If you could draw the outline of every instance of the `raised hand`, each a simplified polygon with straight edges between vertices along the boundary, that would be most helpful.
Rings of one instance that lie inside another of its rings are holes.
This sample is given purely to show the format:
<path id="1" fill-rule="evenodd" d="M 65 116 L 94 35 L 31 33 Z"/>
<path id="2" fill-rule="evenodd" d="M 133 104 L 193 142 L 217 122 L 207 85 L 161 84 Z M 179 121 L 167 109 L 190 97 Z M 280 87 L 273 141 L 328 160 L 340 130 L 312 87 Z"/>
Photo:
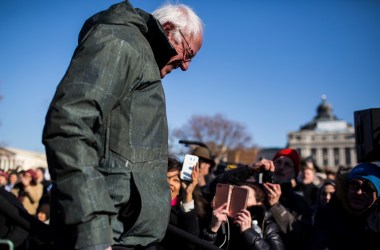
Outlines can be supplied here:
<path id="1" fill-rule="evenodd" d="M 210 227 L 211 228 L 209 229 L 215 233 L 217 232 L 222 224 L 222 223 L 226 222 L 227 218 L 227 214 L 228 212 L 226 208 L 227 208 L 227 203 L 224 203 L 223 205 L 219 207 L 214 209 L 212 215 Z"/>
<path id="2" fill-rule="evenodd" d="M 199 167 L 199 163 L 198 163 L 193 167 L 192 174 L 192 178 L 191 182 L 189 182 L 181 181 L 181 185 L 183 192 L 183 202 L 186 203 L 191 202 L 189 201 L 193 200 L 193 194 L 194 190 L 198 183 Z"/>
<path id="3" fill-rule="evenodd" d="M 248 229 L 251 228 L 252 222 L 252 220 L 251 215 L 249 211 L 245 209 L 241 209 L 236 215 L 234 219 L 234 224 L 235 224 L 239 225 L 240 231 L 241 232 L 243 232 Z"/>
<path id="4" fill-rule="evenodd" d="M 267 195 L 267 199 L 270 206 L 272 206 L 279 202 L 280 197 L 282 193 L 281 188 L 282 187 L 278 184 L 266 183 L 263 184 L 266 193 Z"/>

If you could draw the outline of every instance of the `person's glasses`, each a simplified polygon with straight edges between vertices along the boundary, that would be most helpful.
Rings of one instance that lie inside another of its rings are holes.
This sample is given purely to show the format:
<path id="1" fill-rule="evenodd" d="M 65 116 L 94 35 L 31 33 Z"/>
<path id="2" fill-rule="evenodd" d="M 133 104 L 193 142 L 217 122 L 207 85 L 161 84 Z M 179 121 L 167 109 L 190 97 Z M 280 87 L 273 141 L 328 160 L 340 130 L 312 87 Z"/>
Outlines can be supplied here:
<path id="1" fill-rule="evenodd" d="M 180 33 L 188 48 L 187 49 L 183 48 L 185 52 L 184 55 L 183 62 L 190 62 L 194 56 L 194 53 L 190 45 L 183 34 L 179 28 L 179 33 Z"/>
<path id="2" fill-rule="evenodd" d="M 365 193 L 371 193 L 376 192 L 376 189 L 371 182 L 367 181 L 363 181 L 363 183 L 358 182 L 360 181 L 355 180 L 351 180 L 349 183 L 352 188 L 356 191 L 358 191 L 360 189 Z"/>

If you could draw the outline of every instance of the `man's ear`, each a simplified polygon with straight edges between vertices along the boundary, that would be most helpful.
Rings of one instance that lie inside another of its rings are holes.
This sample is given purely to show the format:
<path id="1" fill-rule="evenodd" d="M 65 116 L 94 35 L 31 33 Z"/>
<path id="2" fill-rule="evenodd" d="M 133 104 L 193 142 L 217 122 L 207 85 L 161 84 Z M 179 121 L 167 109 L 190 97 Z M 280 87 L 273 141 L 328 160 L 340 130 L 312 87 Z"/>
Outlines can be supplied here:
<path id="1" fill-rule="evenodd" d="M 168 37 L 171 36 L 171 32 L 175 29 L 175 25 L 173 23 L 169 22 L 166 22 L 162 25 L 165 32 L 165 33 Z"/>

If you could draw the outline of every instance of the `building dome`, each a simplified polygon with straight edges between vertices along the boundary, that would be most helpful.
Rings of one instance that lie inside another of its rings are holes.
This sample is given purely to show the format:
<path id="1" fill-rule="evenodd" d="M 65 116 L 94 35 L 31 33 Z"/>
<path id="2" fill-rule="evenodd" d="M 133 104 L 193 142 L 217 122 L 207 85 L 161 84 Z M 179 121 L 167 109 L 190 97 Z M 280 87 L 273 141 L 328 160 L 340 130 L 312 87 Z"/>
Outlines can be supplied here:
<path id="1" fill-rule="evenodd" d="M 316 110 L 317 112 L 316 116 L 313 119 L 313 120 L 301 127 L 301 130 L 314 130 L 319 122 L 326 121 L 338 121 L 339 119 L 333 114 L 332 110 L 332 106 L 326 102 L 327 97 L 325 96 L 327 95 L 322 95 L 322 100 L 320 104 L 318 105 Z"/>
<path id="2" fill-rule="evenodd" d="M 322 95 L 322 101 L 316 106 L 316 114 L 313 119 L 302 126 L 300 126 L 300 130 L 294 131 L 288 133 L 288 142 L 287 147 L 297 149 L 297 150 L 303 159 L 312 158 L 316 165 L 322 169 L 329 168 L 336 170 L 341 166 L 354 166 L 356 163 L 356 158 L 354 129 L 347 121 L 337 118 L 333 113 L 331 105 L 326 102 L 326 96 Z"/>
<path id="3" fill-rule="evenodd" d="M 322 100 L 321 104 L 317 107 L 317 114 L 315 118 L 313 119 L 324 120 L 336 120 L 336 119 L 332 112 L 332 106 L 326 102 L 326 96 L 324 95 L 322 95 Z"/>

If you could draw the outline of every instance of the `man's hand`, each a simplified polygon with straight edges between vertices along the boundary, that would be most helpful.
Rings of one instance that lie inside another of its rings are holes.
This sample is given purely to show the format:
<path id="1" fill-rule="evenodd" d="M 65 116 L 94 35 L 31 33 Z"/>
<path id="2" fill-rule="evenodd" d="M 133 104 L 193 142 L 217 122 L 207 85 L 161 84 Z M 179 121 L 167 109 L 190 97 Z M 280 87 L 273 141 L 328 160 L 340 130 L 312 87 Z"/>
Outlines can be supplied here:
<path id="1" fill-rule="evenodd" d="M 278 184 L 274 184 L 270 183 L 266 182 L 268 183 L 263 183 L 263 185 L 265 189 L 267 195 L 267 199 L 270 206 L 272 206 L 279 202 L 280 197 L 282 193 L 281 190 L 281 186 Z"/>
<path id="2" fill-rule="evenodd" d="M 273 172 L 275 171 L 275 167 L 273 161 L 271 160 L 265 159 L 261 159 L 261 160 L 248 166 L 251 170 L 255 172 L 259 172 L 261 170 Z"/>

